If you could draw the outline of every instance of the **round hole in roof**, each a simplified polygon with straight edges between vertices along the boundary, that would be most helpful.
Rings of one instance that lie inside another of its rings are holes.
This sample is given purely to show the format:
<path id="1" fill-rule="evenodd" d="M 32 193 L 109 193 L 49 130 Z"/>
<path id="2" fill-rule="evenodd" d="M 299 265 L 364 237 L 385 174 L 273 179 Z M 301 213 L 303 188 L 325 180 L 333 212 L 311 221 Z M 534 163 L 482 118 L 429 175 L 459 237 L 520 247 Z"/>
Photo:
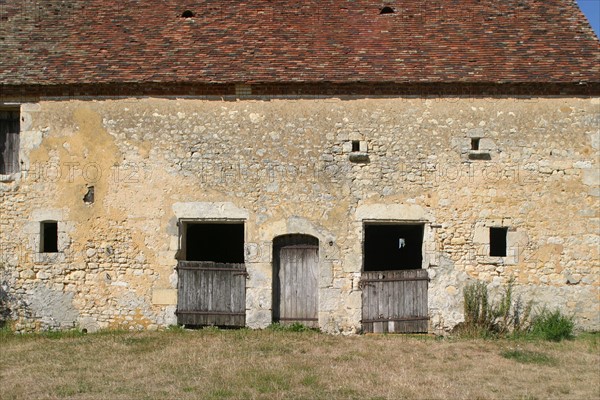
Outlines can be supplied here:
<path id="1" fill-rule="evenodd" d="M 181 15 L 182 18 L 191 18 L 195 16 L 195 14 L 190 10 L 185 10 Z"/>
<path id="2" fill-rule="evenodd" d="M 393 8 L 386 6 L 381 9 L 380 14 L 393 14 L 394 12 Z"/>

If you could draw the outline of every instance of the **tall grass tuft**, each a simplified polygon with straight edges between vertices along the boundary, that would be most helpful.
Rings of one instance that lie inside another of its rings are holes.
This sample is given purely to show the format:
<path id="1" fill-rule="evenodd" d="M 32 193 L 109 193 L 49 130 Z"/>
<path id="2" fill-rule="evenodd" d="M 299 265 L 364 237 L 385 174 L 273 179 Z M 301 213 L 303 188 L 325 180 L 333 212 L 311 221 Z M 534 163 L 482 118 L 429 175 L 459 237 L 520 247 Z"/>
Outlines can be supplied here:
<path id="1" fill-rule="evenodd" d="M 488 337 L 504 336 L 510 333 L 518 333 L 526 331 L 529 327 L 532 307 L 532 302 L 524 304 L 520 297 L 515 300 L 513 293 L 514 281 L 512 278 L 505 287 L 499 301 L 491 301 L 486 283 L 480 282 L 470 283 L 463 289 L 465 321 L 457 327 L 456 331 L 463 336 Z"/>

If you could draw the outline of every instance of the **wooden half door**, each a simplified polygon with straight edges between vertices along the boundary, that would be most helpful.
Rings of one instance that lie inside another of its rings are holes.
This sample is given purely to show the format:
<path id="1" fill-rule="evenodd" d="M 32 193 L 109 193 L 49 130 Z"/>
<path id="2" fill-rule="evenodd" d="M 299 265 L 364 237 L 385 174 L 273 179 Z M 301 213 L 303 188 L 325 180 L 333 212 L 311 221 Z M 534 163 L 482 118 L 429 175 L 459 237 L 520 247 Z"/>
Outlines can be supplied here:
<path id="1" fill-rule="evenodd" d="M 201 261 L 178 261 L 178 306 L 177 310 L 178 324 L 193 327 L 210 326 L 233 327 L 245 327 L 245 300 L 246 278 L 247 274 L 245 264 L 205 262 Z"/>
<path id="2" fill-rule="evenodd" d="M 417 269 L 413 270 L 383 271 L 372 271 L 364 272 L 361 279 L 362 295 L 362 324 L 364 333 L 426 333 L 428 329 L 428 272 L 424 269 Z"/>

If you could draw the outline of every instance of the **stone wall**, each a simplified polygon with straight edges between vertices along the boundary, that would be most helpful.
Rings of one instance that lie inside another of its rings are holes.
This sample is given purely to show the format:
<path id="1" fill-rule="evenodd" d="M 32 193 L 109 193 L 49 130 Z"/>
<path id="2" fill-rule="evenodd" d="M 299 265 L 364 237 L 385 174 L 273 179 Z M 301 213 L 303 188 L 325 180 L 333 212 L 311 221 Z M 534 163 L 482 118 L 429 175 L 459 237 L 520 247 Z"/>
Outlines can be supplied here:
<path id="1" fill-rule="evenodd" d="M 579 328 L 599 329 L 599 190 L 600 102 L 596 99 L 558 98 L 462 98 L 457 98 L 205 99 L 162 99 L 48 100 L 21 105 L 21 173 L 0 177 L 0 283 L 10 298 L 15 330 L 80 327 L 90 330 L 101 328 L 156 329 L 176 323 L 178 219 L 244 219 L 247 271 L 247 325 L 258 329 L 271 323 L 272 240 L 278 235 L 301 232 L 320 239 L 319 288 L 319 324 L 325 331 L 350 333 L 360 331 L 363 221 L 419 221 L 425 224 L 424 265 L 429 271 L 430 331 L 447 330 L 462 320 L 462 287 L 471 280 L 485 280 L 494 292 L 513 277 L 521 296 L 574 315 Z M 40 253 L 40 222 L 58 220 L 58 253 Z M 490 258 L 488 228 L 508 227 L 508 256 Z M 472 139 L 479 139 L 479 150 L 473 150 Z M 93 186 L 94 198 L 83 199 Z"/>

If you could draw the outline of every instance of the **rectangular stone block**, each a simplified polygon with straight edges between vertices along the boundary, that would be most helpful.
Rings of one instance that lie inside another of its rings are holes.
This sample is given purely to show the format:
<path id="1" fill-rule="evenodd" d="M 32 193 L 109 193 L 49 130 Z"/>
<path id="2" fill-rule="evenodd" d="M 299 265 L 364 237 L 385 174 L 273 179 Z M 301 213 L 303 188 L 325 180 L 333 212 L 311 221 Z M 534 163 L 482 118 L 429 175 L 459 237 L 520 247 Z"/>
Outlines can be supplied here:
<path id="1" fill-rule="evenodd" d="M 155 289 L 152 294 L 152 303 L 155 305 L 177 305 L 177 289 Z"/>

